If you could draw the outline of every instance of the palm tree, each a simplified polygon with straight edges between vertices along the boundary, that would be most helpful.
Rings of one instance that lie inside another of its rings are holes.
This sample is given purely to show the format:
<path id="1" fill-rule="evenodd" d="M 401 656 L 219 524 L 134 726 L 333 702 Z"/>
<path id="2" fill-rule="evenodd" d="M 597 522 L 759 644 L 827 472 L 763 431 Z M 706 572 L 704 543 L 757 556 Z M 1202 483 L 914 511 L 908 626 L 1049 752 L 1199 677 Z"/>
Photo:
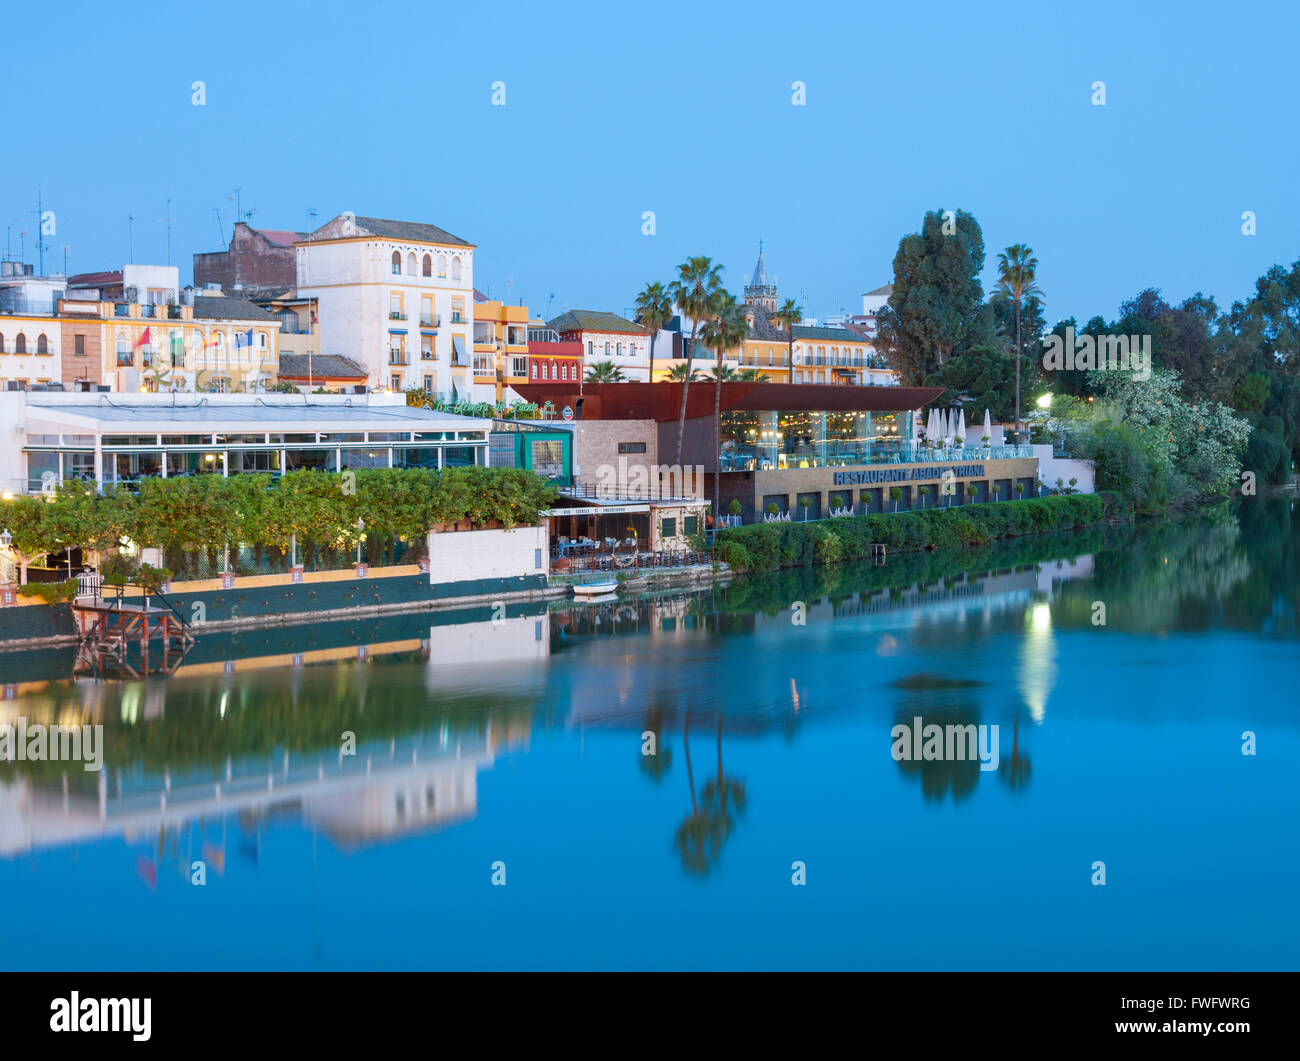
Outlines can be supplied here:
<path id="1" fill-rule="evenodd" d="M 715 400 L 714 419 L 715 441 L 719 448 L 717 465 L 713 478 L 713 511 L 716 516 L 719 512 L 719 497 L 721 461 L 720 404 L 723 380 L 734 379 L 737 372 L 722 363 L 726 354 L 740 347 L 748 333 L 748 323 L 734 297 L 725 291 L 720 291 L 713 302 L 710 315 L 701 329 L 701 341 L 715 351 L 716 359 L 713 377 L 715 384 Z"/>
<path id="2" fill-rule="evenodd" d="M 788 333 L 788 359 L 787 366 L 793 379 L 793 327 L 803 319 L 801 310 L 793 299 L 786 299 L 778 311 L 772 316 L 779 321 Z"/>
<path id="3" fill-rule="evenodd" d="M 705 807 L 704 814 L 709 823 L 710 848 L 707 858 L 714 862 L 720 854 L 723 845 L 735 827 L 735 819 L 732 813 L 732 806 L 738 815 L 743 814 L 747 803 L 747 791 L 743 781 L 726 775 L 723 768 L 722 747 L 723 716 L 720 710 L 716 727 L 717 757 L 717 776 L 705 782 L 701 794 Z"/>
<path id="4" fill-rule="evenodd" d="M 668 375 L 668 380 L 680 382 L 687 379 L 687 366 L 680 364 L 670 369 Z M 691 369 L 689 377 L 690 381 L 694 382 L 703 378 L 698 369 Z"/>
<path id="5" fill-rule="evenodd" d="M 649 368 L 649 383 L 653 381 L 655 339 L 658 331 L 672 317 L 672 299 L 663 285 L 658 282 L 647 283 L 643 291 L 636 297 L 635 308 L 640 323 L 650 331 Z"/>
<path id="6" fill-rule="evenodd" d="M 770 377 L 763 373 L 755 369 L 744 369 L 739 373 L 738 378 L 740 381 L 751 382 L 766 382 L 770 381 Z"/>
<path id="7" fill-rule="evenodd" d="M 1014 244 L 999 254 L 999 280 L 994 295 L 995 300 L 1011 300 L 1015 305 L 1016 334 L 1015 435 L 1019 437 L 1021 401 L 1020 370 L 1022 354 L 1021 329 L 1021 312 L 1024 299 L 1041 297 L 1042 292 L 1035 283 L 1038 260 L 1033 254 L 1032 249 L 1024 244 Z"/>
<path id="8" fill-rule="evenodd" d="M 679 266 L 679 277 L 670 284 L 669 292 L 677 308 L 692 320 L 690 343 L 687 351 L 686 374 L 682 381 L 677 452 L 677 464 L 681 464 L 688 394 L 695 343 L 699 322 L 708 317 L 714 297 L 721 288 L 720 266 L 715 266 L 707 256 L 695 256 Z"/>
<path id="9" fill-rule="evenodd" d="M 625 378 L 622 368 L 607 360 L 607 361 L 598 362 L 588 367 L 585 377 L 585 382 L 602 383 L 611 383 L 624 382 Z"/>

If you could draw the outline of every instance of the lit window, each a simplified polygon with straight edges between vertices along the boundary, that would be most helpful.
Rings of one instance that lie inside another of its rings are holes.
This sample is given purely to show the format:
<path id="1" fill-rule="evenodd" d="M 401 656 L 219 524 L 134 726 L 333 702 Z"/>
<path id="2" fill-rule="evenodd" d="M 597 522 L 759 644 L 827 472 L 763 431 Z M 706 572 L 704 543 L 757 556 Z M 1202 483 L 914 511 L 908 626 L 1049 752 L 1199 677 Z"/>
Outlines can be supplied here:
<path id="1" fill-rule="evenodd" d="M 400 275 L 401 271 L 401 259 L 400 252 L 394 250 L 391 260 L 391 271 L 393 275 Z"/>

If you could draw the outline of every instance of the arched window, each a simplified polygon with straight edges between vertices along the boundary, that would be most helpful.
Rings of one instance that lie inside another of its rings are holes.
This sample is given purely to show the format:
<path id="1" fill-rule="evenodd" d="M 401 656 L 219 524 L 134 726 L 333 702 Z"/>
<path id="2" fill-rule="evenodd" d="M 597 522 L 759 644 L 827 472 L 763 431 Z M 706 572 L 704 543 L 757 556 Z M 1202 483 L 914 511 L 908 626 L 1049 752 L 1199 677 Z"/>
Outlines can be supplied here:
<path id="1" fill-rule="evenodd" d="M 19 332 L 15 341 L 15 354 L 26 354 L 26 338 L 24 332 Z"/>
<path id="2" fill-rule="evenodd" d="M 42 333 L 37 339 L 36 354 L 49 354 L 47 337 Z"/>
<path id="3" fill-rule="evenodd" d="M 408 254 L 407 259 L 407 275 L 412 276 L 416 276 L 416 257 L 413 252 Z"/>
<path id="4" fill-rule="evenodd" d="M 125 333 L 119 332 L 116 339 L 116 362 L 118 366 L 126 365 L 130 365 L 132 360 L 130 348 Z"/>
<path id="5" fill-rule="evenodd" d="M 587 352 L 588 356 L 594 356 L 594 341 L 588 341 L 588 347 Z"/>
<path id="6" fill-rule="evenodd" d="M 622 356 L 622 343 L 620 342 L 616 344 L 616 352 L 617 356 Z"/>
<path id="7" fill-rule="evenodd" d="M 611 349 L 611 344 L 607 341 L 604 345 L 604 351 L 606 358 L 610 357 Z"/>
<path id="8" fill-rule="evenodd" d="M 0 333 L 0 354 L 5 353 L 4 340 L 3 333 Z"/>
<path id="9" fill-rule="evenodd" d="M 422 275 L 429 278 L 432 274 L 432 257 L 428 254 L 423 255 L 422 268 Z"/>
<path id="10" fill-rule="evenodd" d="M 255 333 L 255 347 L 260 350 L 265 350 L 267 347 L 267 337 L 266 333 L 260 331 Z"/>
<path id="11" fill-rule="evenodd" d="M 437 276 L 440 278 L 447 278 L 447 256 L 439 254 L 437 261 Z"/>
<path id="12" fill-rule="evenodd" d="M 401 259 L 400 252 L 396 251 L 392 252 L 391 265 L 391 273 L 394 275 L 400 275 L 401 271 Z"/>
<path id="13" fill-rule="evenodd" d="M 535 379 L 540 377 L 540 363 L 534 363 L 532 368 L 533 368 L 532 374 Z"/>
<path id="14" fill-rule="evenodd" d="M 453 256 L 451 263 L 451 279 L 453 283 L 459 284 L 462 280 L 462 266 L 460 256 Z"/>

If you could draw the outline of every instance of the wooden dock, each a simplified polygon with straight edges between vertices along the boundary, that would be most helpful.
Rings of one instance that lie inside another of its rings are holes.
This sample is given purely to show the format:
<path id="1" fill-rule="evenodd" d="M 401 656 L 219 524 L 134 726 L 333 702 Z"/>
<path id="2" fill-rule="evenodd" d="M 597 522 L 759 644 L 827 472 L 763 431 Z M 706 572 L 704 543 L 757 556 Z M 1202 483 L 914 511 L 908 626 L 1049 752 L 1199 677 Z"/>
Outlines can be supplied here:
<path id="1" fill-rule="evenodd" d="M 142 678 L 152 674 L 168 674 L 178 666 L 194 639 L 182 616 L 169 605 L 159 607 L 150 602 L 130 603 L 121 598 L 111 601 L 94 598 L 74 600 L 72 608 L 77 627 L 78 655 L 74 673 L 103 677 Z"/>

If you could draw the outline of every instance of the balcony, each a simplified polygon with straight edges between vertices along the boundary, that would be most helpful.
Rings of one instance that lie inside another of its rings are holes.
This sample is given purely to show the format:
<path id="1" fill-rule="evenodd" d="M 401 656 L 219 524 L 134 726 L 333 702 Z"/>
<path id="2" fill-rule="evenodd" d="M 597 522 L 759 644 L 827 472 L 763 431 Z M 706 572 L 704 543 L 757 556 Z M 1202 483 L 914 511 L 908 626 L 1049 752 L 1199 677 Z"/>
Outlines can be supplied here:
<path id="1" fill-rule="evenodd" d="M 894 465 L 900 464 L 957 463 L 1033 458 L 1032 446 L 977 446 L 929 448 L 920 443 L 903 440 L 883 440 L 869 443 L 828 441 L 823 444 L 812 443 L 779 450 L 775 444 L 764 445 L 752 443 L 738 445 L 721 453 L 722 471 Z"/>
<path id="2" fill-rule="evenodd" d="M 402 311 L 390 310 L 389 316 L 389 320 L 394 321 L 405 321 L 408 319 L 406 314 Z"/>
<path id="3" fill-rule="evenodd" d="M 441 315 L 433 315 L 432 317 L 422 316 L 419 323 L 421 327 L 430 328 L 437 328 L 441 326 Z"/>
<path id="4" fill-rule="evenodd" d="M 463 314 L 454 312 L 451 318 L 451 324 L 461 324 L 466 323 Z"/>
<path id="5" fill-rule="evenodd" d="M 390 356 L 388 364 L 391 366 L 406 366 L 409 364 L 406 353 L 403 351 L 390 350 Z"/>

